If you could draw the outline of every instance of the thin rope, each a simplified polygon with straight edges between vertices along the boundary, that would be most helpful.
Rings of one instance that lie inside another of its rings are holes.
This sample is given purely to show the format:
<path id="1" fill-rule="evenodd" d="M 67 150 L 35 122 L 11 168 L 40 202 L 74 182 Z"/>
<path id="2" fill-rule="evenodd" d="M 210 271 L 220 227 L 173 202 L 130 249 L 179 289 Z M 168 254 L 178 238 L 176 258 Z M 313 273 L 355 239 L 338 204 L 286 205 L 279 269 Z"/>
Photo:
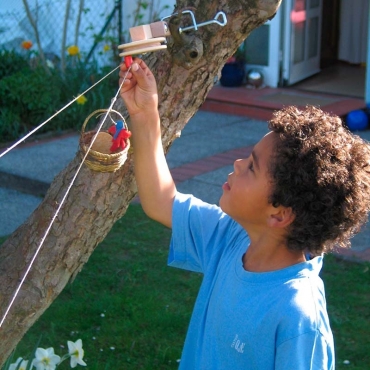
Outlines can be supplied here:
<path id="1" fill-rule="evenodd" d="M 112 109 L 114 104 L 121 89 L 126 79 L 126 77 L 132 66 L 130 66 L 125 75 L 121 84 L 120 85 L 118 90 L 111 102 L 111 104 L 108 109 L 106 113 L 104 118 L 99 125 L 96 133 L 93 137 L 87 151 L 82 160 L 71 182 L 68 187 L 66 192 L 59 205 L 36 251 L 27 269 L 16 290 L 0 323 L 0 328 L 1 328 L 10 310 L 13 305 L 16 298 L 34 263 L 34 262 L 42 247 L 46 238 L 50 231 L 52 226 L 60 211 L 77 177 L 88 154 L 106 119 Z"/>
<path id="2" fill-rule="evenodd" d="M 53 115 L 46 120 L 15 143 L 10 147 L 0 154 L 0 158 L 2 157 L 21 143 L 23 142 L 34 133 L 55 117 L 81 97 L 97 85 L 120 67 L 118 66 L 111 71 L 90 87 L 67 104 Z"/>

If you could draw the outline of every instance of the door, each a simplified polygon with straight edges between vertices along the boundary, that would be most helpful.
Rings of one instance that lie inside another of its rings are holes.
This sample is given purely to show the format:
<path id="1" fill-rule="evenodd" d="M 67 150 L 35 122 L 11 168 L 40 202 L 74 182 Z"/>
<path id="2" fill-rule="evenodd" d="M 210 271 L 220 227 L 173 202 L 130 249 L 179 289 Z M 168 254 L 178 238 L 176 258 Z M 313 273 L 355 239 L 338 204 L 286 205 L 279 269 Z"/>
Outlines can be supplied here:
<path id="1" fill-rule="evenodd" d="M 272 87 L 277 87 L 279 80 L 280 41 L 281 27 L 281 9 L 279 9 L 274 18 L 251 32 L 251 33 L 245 41 L 246 59 L 246 71 L 247 73 L 252 70 L 257 70 L 263 74 L 263 84 Z"/>
<path id="2" fill-rule="evenodd" d="M 320 70 L 320 47 L 322 14 L 322 0 L 286 0 L 283 2 L 284 8 L 284 21 L 283 60 L 283 69 L 282 74 L 284 85 L 291 85 L 321 71 Z"/>

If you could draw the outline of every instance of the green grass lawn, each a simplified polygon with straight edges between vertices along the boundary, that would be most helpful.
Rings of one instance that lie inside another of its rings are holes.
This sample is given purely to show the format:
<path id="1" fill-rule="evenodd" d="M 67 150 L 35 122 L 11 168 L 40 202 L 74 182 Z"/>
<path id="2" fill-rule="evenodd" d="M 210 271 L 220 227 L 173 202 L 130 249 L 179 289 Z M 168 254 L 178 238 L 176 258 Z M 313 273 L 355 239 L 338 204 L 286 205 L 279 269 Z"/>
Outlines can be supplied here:
<path id="1" fill-rule="evenodd" d="M 66 340 L 83 339 L 87 369 L 93 370 L 116 369 L 176 369 L 193 306 L 201 279 L 201 275 L 166 267 L 168 245 L 170 240 L 170 230 L 147 218 L 139 205 L 131 205 L 125 217 L 118 221 L 105 240 L 97 249 L 74 282 L 66 287 L 59 297 L 31 329 L 19 344 L 15 357 L 28 357 L 42 334 L 40 347 L 54 347 L 56 353 L 62 355 L 67 352 Z M 337 358 L 337 369 L 370 370 L 370 265 L 354 263 L 337 259 L 333 256 L 326 256 L 323 276 L 326 286 L 328 309 L 335 338 Z M 61 365 L 58 369 L 70 368 L 67 363 Z M 347 359 L 350 364 L 342 364 Z"/>
<path id="2" fill-rule="evenodd" d="M 325 259 L 322 275 L 325 284 L 328 310 L 335 341 L 336 353 L 337 369 L 366 370 L 370 370 L 370 264 L 350 262 L 328 255 Z M 350 362 L 349 364 L 343 364 L 346 360 Z"/>

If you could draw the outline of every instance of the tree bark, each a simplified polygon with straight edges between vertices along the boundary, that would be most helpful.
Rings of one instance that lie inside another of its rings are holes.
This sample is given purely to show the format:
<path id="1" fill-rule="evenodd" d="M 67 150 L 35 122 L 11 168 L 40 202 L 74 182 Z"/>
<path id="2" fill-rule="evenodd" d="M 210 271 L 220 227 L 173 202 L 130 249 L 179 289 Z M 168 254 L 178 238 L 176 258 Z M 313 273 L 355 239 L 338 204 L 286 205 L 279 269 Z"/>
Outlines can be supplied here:
<path id="1" fill-rule="evenodd" d="M 116 221 L 124 215 L 130 202 L 137 193 L 133 170 L 133 154 L 129 154 L 127 161 L 119 170 L 113 173 L 94 172 L 84 165 L 79 174 L 59 215 L 56 219 L 44 244 L 3 325 L 0 329 L 0 367 L 26 332 L 48 307 L 68 283 L 82 268 L 95 248 L 105 237 Z M 178 28 L 189 25 L 188 18 L 184 16 L 170 20 L 171 36 L 167 50 L 145 55 L 145 59 L 151 68 L 157 79 L 159 95 L 163 145 L 166 152 L 189 120 L 199 108 L 216 81 L 224 64 L 250 32 L 275 14 L 282 0 L 178 0 L 175 12 L 187 9 L 193 10 L 198 23 L 210 20 L 221 10 L 227 14 L 227 24 L 224 28 L 214 24 L 203 27 L 193 32 L 178 34 Z M 75 158 L 69 164 L 53 181 L 43 201 L 23 225 L 18 228 L 0 248 L 0 320 L 3 315 L 52 218 L 74 175 L 81 160 L 78 152 Z M 118 99 L 114 108 L 125 115 L 125 109 L 122 100 Z"/>

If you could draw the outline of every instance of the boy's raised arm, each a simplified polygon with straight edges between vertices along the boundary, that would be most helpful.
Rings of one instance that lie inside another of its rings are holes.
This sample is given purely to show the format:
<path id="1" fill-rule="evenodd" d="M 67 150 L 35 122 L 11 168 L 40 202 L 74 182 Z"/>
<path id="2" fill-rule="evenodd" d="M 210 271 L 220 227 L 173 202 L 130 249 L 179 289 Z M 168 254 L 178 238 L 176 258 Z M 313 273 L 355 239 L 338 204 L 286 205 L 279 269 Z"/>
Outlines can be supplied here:
<path id="1" fill-rule="evenodd" d="M 137 182 L 139 195 L 142 206 L 147 215 L 157 221 L 169 227 L 172 227 L 172 208 L 173 202 L 176 192 L 176 188 L 168 167 L 162 146 L 161 135 L 160 121 L 158 109 L 158 98 L 156 82 L 154 77 L 151 71 L 141 59 L 136 58 L 129 73 L 124 63 L 120 68 L 120 84 L 125 76 L 127 76 L 120 93 L 127 107 L 131 120 L 130 130 L 132 131 L 132 141 L 134 152 L 135 177 Z"/>

